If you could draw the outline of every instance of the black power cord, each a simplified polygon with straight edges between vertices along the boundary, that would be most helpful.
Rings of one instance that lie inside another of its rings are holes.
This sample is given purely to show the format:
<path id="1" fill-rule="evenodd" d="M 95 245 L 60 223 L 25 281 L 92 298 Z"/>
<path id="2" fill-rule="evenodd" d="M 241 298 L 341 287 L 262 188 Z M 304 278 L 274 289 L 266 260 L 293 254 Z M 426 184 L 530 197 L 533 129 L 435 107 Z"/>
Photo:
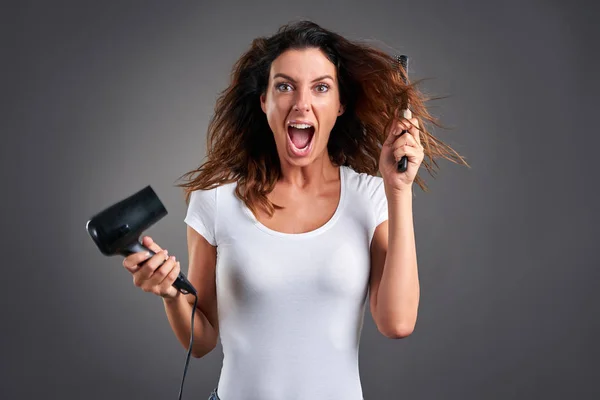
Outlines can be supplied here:
<path id="1" fill-rule="evenodd" d="M 195 298 L 192 310 L 191 323 L 190 342 L 186 359 L 183 375 L 178 398 L 180 400 L 182 399 L 183 388 L 186 375 L 193 345 L 194 327 L 194 318 L 198 300 L 198 296 L 195 291 L 193 294 Z M 183 293 L 188 294 L 188 292 L 182 290 Z"/>

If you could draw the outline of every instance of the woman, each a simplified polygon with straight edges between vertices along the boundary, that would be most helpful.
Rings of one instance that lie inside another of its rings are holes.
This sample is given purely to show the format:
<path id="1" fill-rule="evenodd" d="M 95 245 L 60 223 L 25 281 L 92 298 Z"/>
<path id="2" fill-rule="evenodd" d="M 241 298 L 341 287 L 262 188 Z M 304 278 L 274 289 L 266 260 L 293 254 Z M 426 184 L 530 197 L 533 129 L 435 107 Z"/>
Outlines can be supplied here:
<path id="1" fill-rule="evenodd" d="M 379 331 L 389 339 L 410 336 L 416 323 L 419 298 L 419 285 L 412 216 L 413 181 L 426 188 L 416 173 L 426 154 L 426 167 L 431 173 L 435 156 L 466 164 L 459 155 L 425 130 L 424 121 L 434 122 L 424 106 L 424 100 L 412 85 L 404 85 L 393 59 L 380 50 L 348 40 L 307 20 L 284 26 L 273 37 L 256 39 L 234 67 L 231 84 L 218 100 L 208 134 L 208 160 L 186 176 L 197 175 L 184 184 L 188 209 L 186 217 L 189 255 L 188 278 L 199 293 L 192 356 L 200 358 L 215 348 L 220 337 L 224 355 L 220 380 L 210 399 L 232 400 L 331 399 L 359 400 L 363 398 L 358 367 L 358 347 L 368 293 L 370 310 Z M 168 320 L 182 346 L 189 346 L 191 309 L 194 299 L 175 290 L 172 285 L 180 271 L 180 263 L 147 236 L 142 242 L 158 254 L 150 258 L 139 252 L 124 259 L 124 265 L 133 275 L 135 286 L 163 297 Z M 401 118 L 402 97 L 408 99 L 415 118 Z M 408 170 L 398 173 L 397 164 L 403 155 L 408 157 Z"/>

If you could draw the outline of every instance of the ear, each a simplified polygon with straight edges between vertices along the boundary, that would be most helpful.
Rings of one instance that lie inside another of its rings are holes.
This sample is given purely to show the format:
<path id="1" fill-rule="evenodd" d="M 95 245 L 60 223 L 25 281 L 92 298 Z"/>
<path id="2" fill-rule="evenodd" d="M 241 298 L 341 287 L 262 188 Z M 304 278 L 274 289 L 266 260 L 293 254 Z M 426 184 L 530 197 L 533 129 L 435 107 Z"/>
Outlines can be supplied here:
<path id="1" fill-rule="evenodd" d="M 266 107 L 265 105 L 266 97 L 265 93 L 261 94 L 260 97 L 261 109 L 262 109 L 265 114 L 266 112 Z"/>
<path id="2" fill-rule="evenodd" d="M 338 111 L 338 116 L 341 116 L 345 111 L 345 107 L 344 105 L 340 105 L 340 107 Z"/>

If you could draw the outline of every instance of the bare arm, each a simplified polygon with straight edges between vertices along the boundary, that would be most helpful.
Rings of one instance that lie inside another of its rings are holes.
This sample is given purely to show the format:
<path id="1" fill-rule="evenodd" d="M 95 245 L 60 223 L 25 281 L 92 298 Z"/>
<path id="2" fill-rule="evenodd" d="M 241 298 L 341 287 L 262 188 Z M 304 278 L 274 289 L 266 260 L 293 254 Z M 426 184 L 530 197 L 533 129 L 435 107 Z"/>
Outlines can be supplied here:
<path id="1" fill-rule="evenodd" d="M 412 193 L 408 192 L 394 201 L 389 203 L 389 220 L 378 226 L 373 237 L 371 253 L 370 304 L 371 311 L 379 331 L 387 337 L 396 339 L 407 337 L 413 332 L 417 318 L 420 293 L 412 213 Z"/>
<path id="2" fill-rule="evenodd" d="M 189 226 L 187 227 L 189 266 L 187 277 L 198 293 L 198 301 L 194 317 L 194 341 L 191 354 L 196 358 L 203 357 L 216 347 L 219 333 L 218 324 L 215 275 L 216 261 L 216 247 L 211 245 L 199 234 Z M 191 319 L 193 304 L 195 299 L 193 295 L 184 295 L 180 293 L 173 299 L 163 298 L 164 305 L 169 322 L 179 342 L 187 349 L 190 343 Z"/>

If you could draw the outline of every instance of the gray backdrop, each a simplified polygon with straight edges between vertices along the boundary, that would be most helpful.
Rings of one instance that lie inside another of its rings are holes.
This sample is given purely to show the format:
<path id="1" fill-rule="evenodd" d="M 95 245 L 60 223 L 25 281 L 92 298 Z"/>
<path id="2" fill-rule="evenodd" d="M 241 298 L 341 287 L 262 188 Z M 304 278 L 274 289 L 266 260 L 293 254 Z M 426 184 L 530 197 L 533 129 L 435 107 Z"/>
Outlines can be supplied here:
<path id="1" fill-rule="evenodd" d="M 204 158 L 205 132 L 218 92 L 226 87 L 231 66 L 256 36 L 271 34 L 283 23 L 305 17 L 354 39 L 368 39 L 392 52 L 409 54 L 412 79 L 429 78 L 421 87 L 425 93 L 451 97 L 431 103 L 432 113 L 453 129 L 433 131 L 467 158 L 471 169 L 442 161 L 436 180 L 424 174 L 431 192 L 417 190 L 414 206 L 422 296 L 415 334 L 404 340 L 385 339 L 367 314 L 361 344 L 360 366 L 365 399 L 599 399 L 597 355 L 599 261 L 594 246 L 598 237 L 597 130 L 589 115 L 597 117 L 597 7 L 590 2 L 514 1 L 501 2 L 424 0 L 371 2 L 267 2 L 85 1 L 21 2 L 3 8 L 3 45 L 2 192 L 2 364 L 0 392 L 1 399 L 177 399 L 187 350 L 178 343 L 166 319 L 161 299 L 136 288 L 120 257 L 103 257 L 83 229 L 90 215 L 150 184 L 167 207 L 170 214 L 147 232 L 179 258 L 187 272 L 185 205 L 176 179 Z M 222 356 L 221 346 L 202 359 L 191 359 L 184 390 L 185 399 L 205 399 L 218 380 Z"/>

